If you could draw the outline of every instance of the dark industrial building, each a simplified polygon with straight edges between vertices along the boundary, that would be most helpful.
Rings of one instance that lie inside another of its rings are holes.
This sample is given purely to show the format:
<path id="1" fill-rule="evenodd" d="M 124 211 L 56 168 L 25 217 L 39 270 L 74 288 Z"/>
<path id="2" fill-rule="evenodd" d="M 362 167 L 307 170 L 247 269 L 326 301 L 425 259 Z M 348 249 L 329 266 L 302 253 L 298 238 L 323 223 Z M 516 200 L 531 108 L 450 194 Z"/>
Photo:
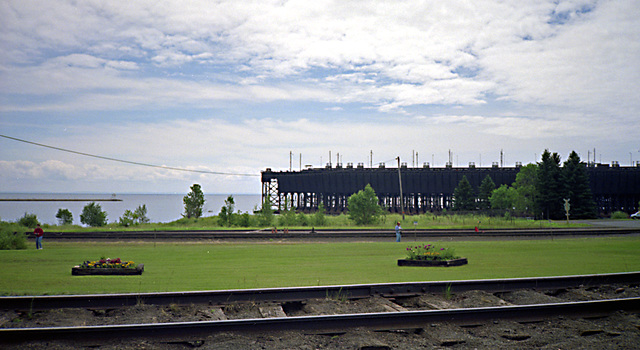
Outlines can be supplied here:
<path id="1" fill-rule="evenodd" d="M 477 189 L 484 178 L 489 175 L 497 187 L 503 184 L 511 185 L 514 181 L 521 165 L 514 167 L 499 167 L 495 164 L 491 167 L 457 167 L 431 168 L 426 165 L 420 168 L 407 167 L 402 165 L 398 168 L 387 168 L 382 164 L 377 168 L 366 168 L 360 164 L 355 167 L 349 163 L 345 168 L 341 166 L 321 168 L 312 168 L 299 171 L 284 171 L 274 172 L 268 169 L 262 172 L 262 198 L 263 202 L 268 198 L 276 212 L 284 209 L 285 204 L 301 212 L 314 212 L 318 207 L 319 202 L 323 204 L 327 213 L 339 213 L 347 211 L 347 198 L 370 184 L 376 193 L 382 206 L 393 212 L 401 212 L 402 206 L 406 214 L 416 214 L 441 211 L 452 207 L 454 191 L 463 176 L 467 177 L 473 188 Z M 640 198 L 640 166 L 632 167 L 620 167 L 615 161 L 611 166 L 604 164 L 589 164 L 586 169 L 590 179 L 591 190 L 600 214 L 607 214 L 619 210 L 629 213 L 637 211 Z M 400 184 L 402 184 L 402 200 L 401 202 Z"/>

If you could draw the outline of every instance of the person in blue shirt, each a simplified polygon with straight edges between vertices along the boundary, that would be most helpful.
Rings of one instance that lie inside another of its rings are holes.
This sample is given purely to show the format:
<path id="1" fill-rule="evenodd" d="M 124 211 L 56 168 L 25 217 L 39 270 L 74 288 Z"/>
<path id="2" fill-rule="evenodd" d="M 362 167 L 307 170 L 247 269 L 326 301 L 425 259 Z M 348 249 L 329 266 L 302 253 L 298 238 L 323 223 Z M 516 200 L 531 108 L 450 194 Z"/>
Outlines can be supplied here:
<path id="1" fill-rule="evenodd" d="M 400 222 L 397 222 L 396 226 L 395 227 L 396 238 L 396 242 L 400 242 L 401 240 L 401 232 L 402 228 L 401 227 Z"/>

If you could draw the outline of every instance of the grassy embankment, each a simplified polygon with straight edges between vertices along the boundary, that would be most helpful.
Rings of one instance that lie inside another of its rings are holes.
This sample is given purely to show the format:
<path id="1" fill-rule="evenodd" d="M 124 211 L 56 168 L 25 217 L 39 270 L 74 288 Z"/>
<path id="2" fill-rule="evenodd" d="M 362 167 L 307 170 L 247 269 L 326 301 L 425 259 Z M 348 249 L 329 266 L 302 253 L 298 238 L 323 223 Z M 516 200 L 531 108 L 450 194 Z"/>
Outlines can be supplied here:
<path id="1" fill-rule="evenodd" d="M 386 214 L 379 223 L 367 226 L 357 226 L 344 214 L 335 216 L 325 215 L 325 223 L 321 225 L 316 225 L 312 214 L 296 214 L 295 224 L 284 224 L 280 216 L 274 216 L 272 227 L 295 229 L 309 229 L 313 227 L 317 229 L 392 229 L 399 220 L 405 230 L 416 229 L 473 229 L 476 225 L 483 229 L 518 228 L 550 228 L 583 227 L 588 225 L 577 223 L 568 224 L 564 221 L 529 220 L 521 218 L 492 217 L 481 215 L 435 215 L 431 214 L 413 215 L 406 215 L 404 221 L 399 214 Z M 265 228 L 257 226 L 255 216 L 251 216 L 250 226 L 244 227 L 239 226 L 223 227 L 219 225 L 217 216 L 210 216 L 197 219 L 182 219 L 167 223 L 156 223 L 142 224 L 126 227 L 113 223 L 103 227 L 83 227 L 75 225 L 58 226 L 54 225 L 45 225 L 45 230 L 61 232 L 116 231 L 193 230 L 255 230 Z"/>
<path id="2" fill-rule="evenodd" d="M 455 249 L 457 254 L 469 258 L 469 265 L 445 268 L 398 267 L 396 261 L 405 257 L 405 250 L 412 242 L 394 243 L 326 243 L 304 244 L 263 243 L 245 244 L 215 243 L 84 243 L 44 242 L 45 249 L 38 251 L 30 245 L 28 250 L 0 251 L 0 294 L 32 295 L 204 290 L 392 282 L 500 278 L 640 271 L 640 237 L 608 237 L 571 239 L 516 241 L 476 241 L 439 243 Z M 85 260 L 95 260 L 101 257 L 121 258 L 145 264 L 145 272 L 140 276 L 71 276 L 71 267 Z"/>

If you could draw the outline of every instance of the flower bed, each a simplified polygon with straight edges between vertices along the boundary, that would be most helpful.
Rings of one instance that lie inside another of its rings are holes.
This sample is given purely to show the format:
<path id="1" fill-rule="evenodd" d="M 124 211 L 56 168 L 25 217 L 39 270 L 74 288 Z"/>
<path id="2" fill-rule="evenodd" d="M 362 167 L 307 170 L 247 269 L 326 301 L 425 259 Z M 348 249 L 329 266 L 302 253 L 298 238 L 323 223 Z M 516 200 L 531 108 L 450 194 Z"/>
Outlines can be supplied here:
<path id="1" fill-rule="evenodd" d="M 468 263 L 467 259 L 455 255 L 454 249 L 442 247 L 438 247 L 432 244 L 422 244 L 418 245 L 406 247 L 407 259 L 398 259 L 398 266 L 457 266 L 464 265 Z"/>
<path id="2" fill-rule="evenodd" d="M 140 264 L 136 265 L 133 261 L 123 261 L 119 258 L 116 259 L 102 258 L 100 260 L 94 261 L 86 261 L 81 264 L 72 268 L 72 275 L 141 275 L 144 270 L 144 264 Z"/>
<path id="3" fill-rule="evenodd" d="M 460 259 L 442 260 L 418 260 L 398 259 L 398 266 L 427 266 L 425 267 L 434 266 L 442 266 L 446 267 L 451 266 L 459 266 L 467 264 L 468 262 L 466 258 L 458 258 Z"/>

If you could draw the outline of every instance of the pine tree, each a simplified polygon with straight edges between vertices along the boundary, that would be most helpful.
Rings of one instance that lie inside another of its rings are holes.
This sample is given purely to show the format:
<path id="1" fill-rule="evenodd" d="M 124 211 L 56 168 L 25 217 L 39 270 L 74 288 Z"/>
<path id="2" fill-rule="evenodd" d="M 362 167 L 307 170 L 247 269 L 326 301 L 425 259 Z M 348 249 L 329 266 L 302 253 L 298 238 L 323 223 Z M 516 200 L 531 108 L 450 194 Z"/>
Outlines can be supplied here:
<path id="1" fill-rule="evenodd" d="M 475 210 L 475 197 L 473 189 L 466 176 L 464 175 L 456 188 L 455 188 L 453 196 L 453 210 Z"/>
<path id="2" fill-rule="evenodd" d="M 560 156 L 556 153 L 551 154 L 548 150 L 544 150 L 541 161 L 538 165 L 538 173 L 536 187 L 537 210 L 539 210 L 544 218 L 555 220 L 564 219 L 563 203 L 564 193 L 564 187 L 562 184 L 560 162 Z"/>
<path id="3" fill-rule="evenodd" d="M 182 215 L 187 218 L 198 218 L 202 216 L 202 209 L 204 205 L 205 201 L 204 195 L 199 184 L 193 184 L 190 189 L 192 190 L 187 195 L 183 197 L 183 203 L 185 207 L 185 213 Z"/>
<path id="4" fill-rule="evenodd" d="M 596 217 L 596 206 L 590 189 L 589 178 L 585 168 L 585 164 L 581 162 L 579 155 L 573 150 L 568 159 L 564 162 L 562 170 L 562 181 L 564 185 L 564 191 L 570 200 L 570 217 L 576 219 L 587 219 Z"/>
<path id="5" fill-rule="evenodd" d="M 489 199 L 493 191 L 496 187 L 495 184 L 488 174 L 483 180 L 480 185 L 478 193 L 478 205 L 480 209 L 491 209 L 491 204 Z"/>

